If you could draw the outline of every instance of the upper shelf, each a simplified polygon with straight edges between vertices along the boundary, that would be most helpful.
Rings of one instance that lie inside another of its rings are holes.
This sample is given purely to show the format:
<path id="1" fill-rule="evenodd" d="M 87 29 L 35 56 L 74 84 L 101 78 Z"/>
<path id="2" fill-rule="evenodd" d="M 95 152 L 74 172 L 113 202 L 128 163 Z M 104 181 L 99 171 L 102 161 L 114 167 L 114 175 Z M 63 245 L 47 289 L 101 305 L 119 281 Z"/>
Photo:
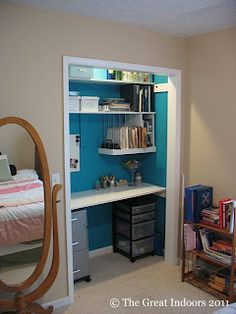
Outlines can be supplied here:
<path id="1" fill-rule="evenodd" d="M 157 114 L 154 112 L 142 112 L 126 111 L 69 111 L 69 113 L 74 114 L 104 114 L 102 115 L 107 114 L 113 114 L 118 115 L 120 114 L 125 115 L 123 114 L 128 115 L 133 115 L 148 114 L 146 115 L 151 114 Z"/>
<path id="2" fill-rule="evenodd" d="M 74 81 L 84 83 L 90 83 L 95 84 L 93 83 L 100 84 L 108 84 L 125 85 L 129 84 L 148 85 L 155 85 L 155 83 L 151 82 L 134 81 L 116 80 L 107 79 L 107 80 L 90 79 L 86 79 L 71 77 L 69 77 L 70 82 L 71 81 Z"/>

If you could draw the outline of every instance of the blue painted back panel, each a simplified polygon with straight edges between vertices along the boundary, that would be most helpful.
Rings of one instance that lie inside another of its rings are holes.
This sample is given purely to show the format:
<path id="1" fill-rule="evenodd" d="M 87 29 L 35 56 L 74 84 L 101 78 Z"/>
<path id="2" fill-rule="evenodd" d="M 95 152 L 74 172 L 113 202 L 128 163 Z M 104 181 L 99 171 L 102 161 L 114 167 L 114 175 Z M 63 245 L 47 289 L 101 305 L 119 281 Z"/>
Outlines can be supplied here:
<path id="1" fill-rule="evenodd" d="M 99 248 L 108 246 L 112 245 L 112 204 L 102 204 L 104 205 L 99 205 L 87 208 L 88 222 L 88 223 L 89 229 L 88 227 L 89 241 L 89 250 L 94 250 Z"/>

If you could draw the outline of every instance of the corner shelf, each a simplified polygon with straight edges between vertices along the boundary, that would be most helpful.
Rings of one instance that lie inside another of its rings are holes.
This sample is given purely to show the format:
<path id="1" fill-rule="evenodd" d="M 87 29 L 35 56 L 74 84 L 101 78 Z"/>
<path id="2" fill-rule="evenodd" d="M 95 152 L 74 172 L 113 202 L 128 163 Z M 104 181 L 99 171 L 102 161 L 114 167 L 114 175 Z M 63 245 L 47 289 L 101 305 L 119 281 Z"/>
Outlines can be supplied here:
<path id="1" fill-rule="evenodd" d="M 152 147 L 143 148 L 125 149 L 112 149 L 102 148 L 98 148 L 98 152 L 101 154 L 110 155 L 122 155 L 146 153 L 156 152 L 156 146 L 152 146 Z"/>

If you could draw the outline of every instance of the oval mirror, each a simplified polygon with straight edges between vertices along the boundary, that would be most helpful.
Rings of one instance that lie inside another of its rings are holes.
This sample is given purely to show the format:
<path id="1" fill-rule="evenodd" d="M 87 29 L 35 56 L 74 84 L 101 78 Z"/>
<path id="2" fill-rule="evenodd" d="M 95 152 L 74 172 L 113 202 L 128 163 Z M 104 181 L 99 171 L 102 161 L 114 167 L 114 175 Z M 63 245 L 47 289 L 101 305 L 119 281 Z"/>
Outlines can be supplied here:
<path id="1" fill-rule="evenodd" d="M 22 119 L 11 117 L 13 118 L 0 119 L 0 229 L 0 290 L 8 292 L 18 291 L 19 289 L 26 289 L 32 285 L 40 275 L 47 258 L 49 246 L 51 229 L 51 206 L 50 197 L 51 193 L 49 172 L 45 153 L 39 136 L 35 129 L 28 123 Z"/>

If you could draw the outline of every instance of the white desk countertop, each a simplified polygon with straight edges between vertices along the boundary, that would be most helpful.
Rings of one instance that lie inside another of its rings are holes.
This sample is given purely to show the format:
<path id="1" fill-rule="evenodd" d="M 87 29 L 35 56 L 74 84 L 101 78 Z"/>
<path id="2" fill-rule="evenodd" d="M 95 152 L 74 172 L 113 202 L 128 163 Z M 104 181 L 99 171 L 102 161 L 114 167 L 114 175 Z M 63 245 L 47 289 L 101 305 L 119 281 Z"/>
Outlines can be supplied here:
<path id="1" fill-rule="evenodd" d="M 124 186 L 112 188 L 103 189 L 95 190 L 96 189 L 72 193 L 71 198 L 71 210 L 84 208 L 87 207 L 111 202 L 130 198 L 140 196 L 151 194 L 159 194 L 163 196 L 163 192 L 164 194 L 167 188 L 163 187 L 146 183 L 142 183 L 141 185 L 135 186 Z"/>

